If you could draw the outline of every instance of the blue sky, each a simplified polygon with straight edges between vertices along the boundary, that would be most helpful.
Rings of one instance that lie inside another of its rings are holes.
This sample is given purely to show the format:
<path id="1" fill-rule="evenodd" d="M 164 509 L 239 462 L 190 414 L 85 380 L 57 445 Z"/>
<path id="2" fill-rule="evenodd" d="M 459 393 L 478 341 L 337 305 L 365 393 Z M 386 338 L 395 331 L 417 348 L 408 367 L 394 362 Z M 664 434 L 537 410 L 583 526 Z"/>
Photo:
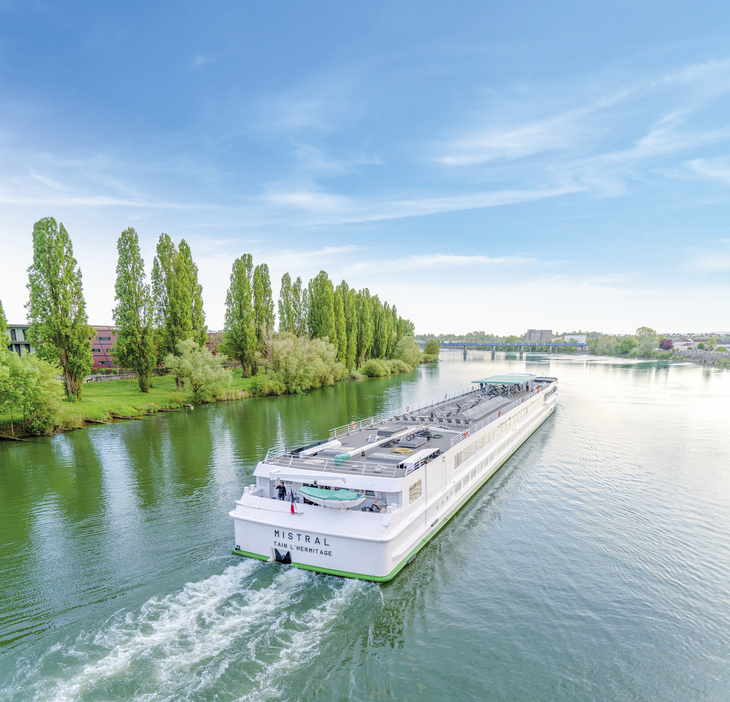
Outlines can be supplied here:
<path id="1" fill-rule="evenodd" d="M 209 328 L 222 328 L 225 296 L 232 261 L 245 252 L 270 265 L 275 291 L 284 272 L 307 279 L 323 268 L 333 277 L 378 294 L 415 322 L 417 331 L 522 333 L 529 327 L 626 333 L 646 324 L 660 331 L 730 331 L 730 4 L 721 2 L 338 3 L 334 2 L 94 3 L 0 2 L 0 296 L 10 321 L 23 321 L 33 222 L 48 215 L 65 223 L 83 271 L 90 323 L 111 323 L 117 235 L 129 225 L 137 228 L 149 270 L 160 231 L 189 242 L 199 267 Z"/>

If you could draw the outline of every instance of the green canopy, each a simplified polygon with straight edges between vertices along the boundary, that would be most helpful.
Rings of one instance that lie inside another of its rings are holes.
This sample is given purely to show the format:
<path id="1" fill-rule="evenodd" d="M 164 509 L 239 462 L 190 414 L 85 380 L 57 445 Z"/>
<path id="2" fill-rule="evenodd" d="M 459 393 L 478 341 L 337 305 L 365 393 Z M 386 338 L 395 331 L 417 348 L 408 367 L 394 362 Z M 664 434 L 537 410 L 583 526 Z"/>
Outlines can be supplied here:
<path id="1" fill-rule="evenodd" d="M 361 498 L 362 495 L 346 490 L 329 490 L 305 486 L 299 489 L 300 493 L 306 496 L 324 500 L 338 500 L 342 501 L 355 500 Z"/>
<path id="2" fill-rule="evenodd" d="M 479 380 L 471 381 L 475 384 L 502 385 L 517 385 L 526 383 L 536 378 L 538 376 L 531 374 L 506 374 L 504 375 L 498 375 Z"/>

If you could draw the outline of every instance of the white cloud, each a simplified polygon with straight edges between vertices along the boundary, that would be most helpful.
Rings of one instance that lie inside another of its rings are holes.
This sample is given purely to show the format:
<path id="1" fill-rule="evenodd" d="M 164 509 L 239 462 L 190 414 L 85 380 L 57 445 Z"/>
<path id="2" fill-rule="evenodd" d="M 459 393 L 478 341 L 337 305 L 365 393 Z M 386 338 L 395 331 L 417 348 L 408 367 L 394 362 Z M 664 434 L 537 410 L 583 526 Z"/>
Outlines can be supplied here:
<path id="1" fill-rule="evenodd" d="M 720 157 L 711 159 L 697 159 L 687 162 L 687 167 L 694 173 L 708 179 L 719 180 L 730 185 L 730 158 L 723 158 Z"/>
<path id="2" fill-rule="evenodd" d="M 460 255 L 436 253 L 432 254 L 414 255 L 397 259 L 375 259 L 351 262 L 345 266 L 345 274 L 382 273 L 414 271 L 436 268 L 443 272 L 456 268 L 472 267 L 520 265 L 534 262 L 536 259 L 517 256 L 490 257 L 481 255 Z"/>
<path id="3" fill-rule="evenodd" d="M 567 186 L 534 190 L 504 190 L 480 192 L 475 194 L 388 200 L 366 199 L 356 199 L 332 194 L 301 189 L 268 193 L 262 200 L 269 205 L 305 211 L 313 217 L 298 224 L 339 224 L 389 220 L 447 212 L 468 210 L 499 206 L 565 195 L 585 190 L 584 186 L 567 185 Z"/>

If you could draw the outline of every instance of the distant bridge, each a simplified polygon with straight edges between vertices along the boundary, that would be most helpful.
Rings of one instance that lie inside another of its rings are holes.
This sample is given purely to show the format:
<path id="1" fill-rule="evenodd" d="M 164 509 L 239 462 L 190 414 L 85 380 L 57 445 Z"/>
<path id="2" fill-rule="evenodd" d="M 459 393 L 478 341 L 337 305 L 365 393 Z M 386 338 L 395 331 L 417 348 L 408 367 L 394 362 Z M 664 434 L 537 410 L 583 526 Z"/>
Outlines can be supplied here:
<path id="1" fill-rule="evenodd" d="M 577 353 L 587 353 L 587 344 L 576 342 L 516 342 L 512 343 L 502 342 L 449 342 L 447 343 L 441 342 L 441 349 L 447 349 L 462 350 L 466 359 L 467 349 L 480 349 L 491 352 L 493 360 L 497 350 L 508 350 L 513 349 L 519 353 L 519 358 L 522 359 L 525 352 L 537 352 L 539 348 L 547 349 L 547 354 L 552 354 L 554 349 L 563 348 L 574 348 Z M 419 341 L 420 346 L 425 346 L 425 342 Z"/>
<path id="2" fill-rule="evenodd" d="M 538 347 L 568 347 L 583 348 L 587 347 L 587 343 L 571 342 L 517 342 L 513 343 L 499 342 L 469 342 L 453 341 L 451 342 L 441 342 L 441 348 L 481 348 L 490 349 L 494 347 L 501 349 L 505 349 L 510 348 L 527 350 L 534 349 Z M 426 341 L 419 341 L 420 346 L 425 346 Z"/>

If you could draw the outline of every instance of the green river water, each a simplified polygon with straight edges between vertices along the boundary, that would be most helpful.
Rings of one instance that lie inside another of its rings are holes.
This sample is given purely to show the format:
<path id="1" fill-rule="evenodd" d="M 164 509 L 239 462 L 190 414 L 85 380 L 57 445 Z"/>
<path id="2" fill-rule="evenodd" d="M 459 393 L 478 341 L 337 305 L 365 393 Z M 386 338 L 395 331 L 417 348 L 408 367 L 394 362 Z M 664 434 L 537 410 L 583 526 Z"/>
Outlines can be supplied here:
<path id="1" fill-rule="evenodd" d="M 0 443 L 0 700 L 24 700 L 297 700 L 726 701 L 730 695 L 730 373 L 689 365 L 582 357 L 510 356 L 448 351 L 437 364 L 391 379 L 344 383 L 303 396 L 246 400 L 83 430 L 21 444 Z M 558 376 L 560 391 L 556 412 L 394 581 L 386 585 L 341 579 L 231 556 L 233 529 L 228 513 L 271 443 L 293 445 L 324 437 L 332 426 L 467 387 L 471 380 L 498 373 L 521 371 Z"/>

